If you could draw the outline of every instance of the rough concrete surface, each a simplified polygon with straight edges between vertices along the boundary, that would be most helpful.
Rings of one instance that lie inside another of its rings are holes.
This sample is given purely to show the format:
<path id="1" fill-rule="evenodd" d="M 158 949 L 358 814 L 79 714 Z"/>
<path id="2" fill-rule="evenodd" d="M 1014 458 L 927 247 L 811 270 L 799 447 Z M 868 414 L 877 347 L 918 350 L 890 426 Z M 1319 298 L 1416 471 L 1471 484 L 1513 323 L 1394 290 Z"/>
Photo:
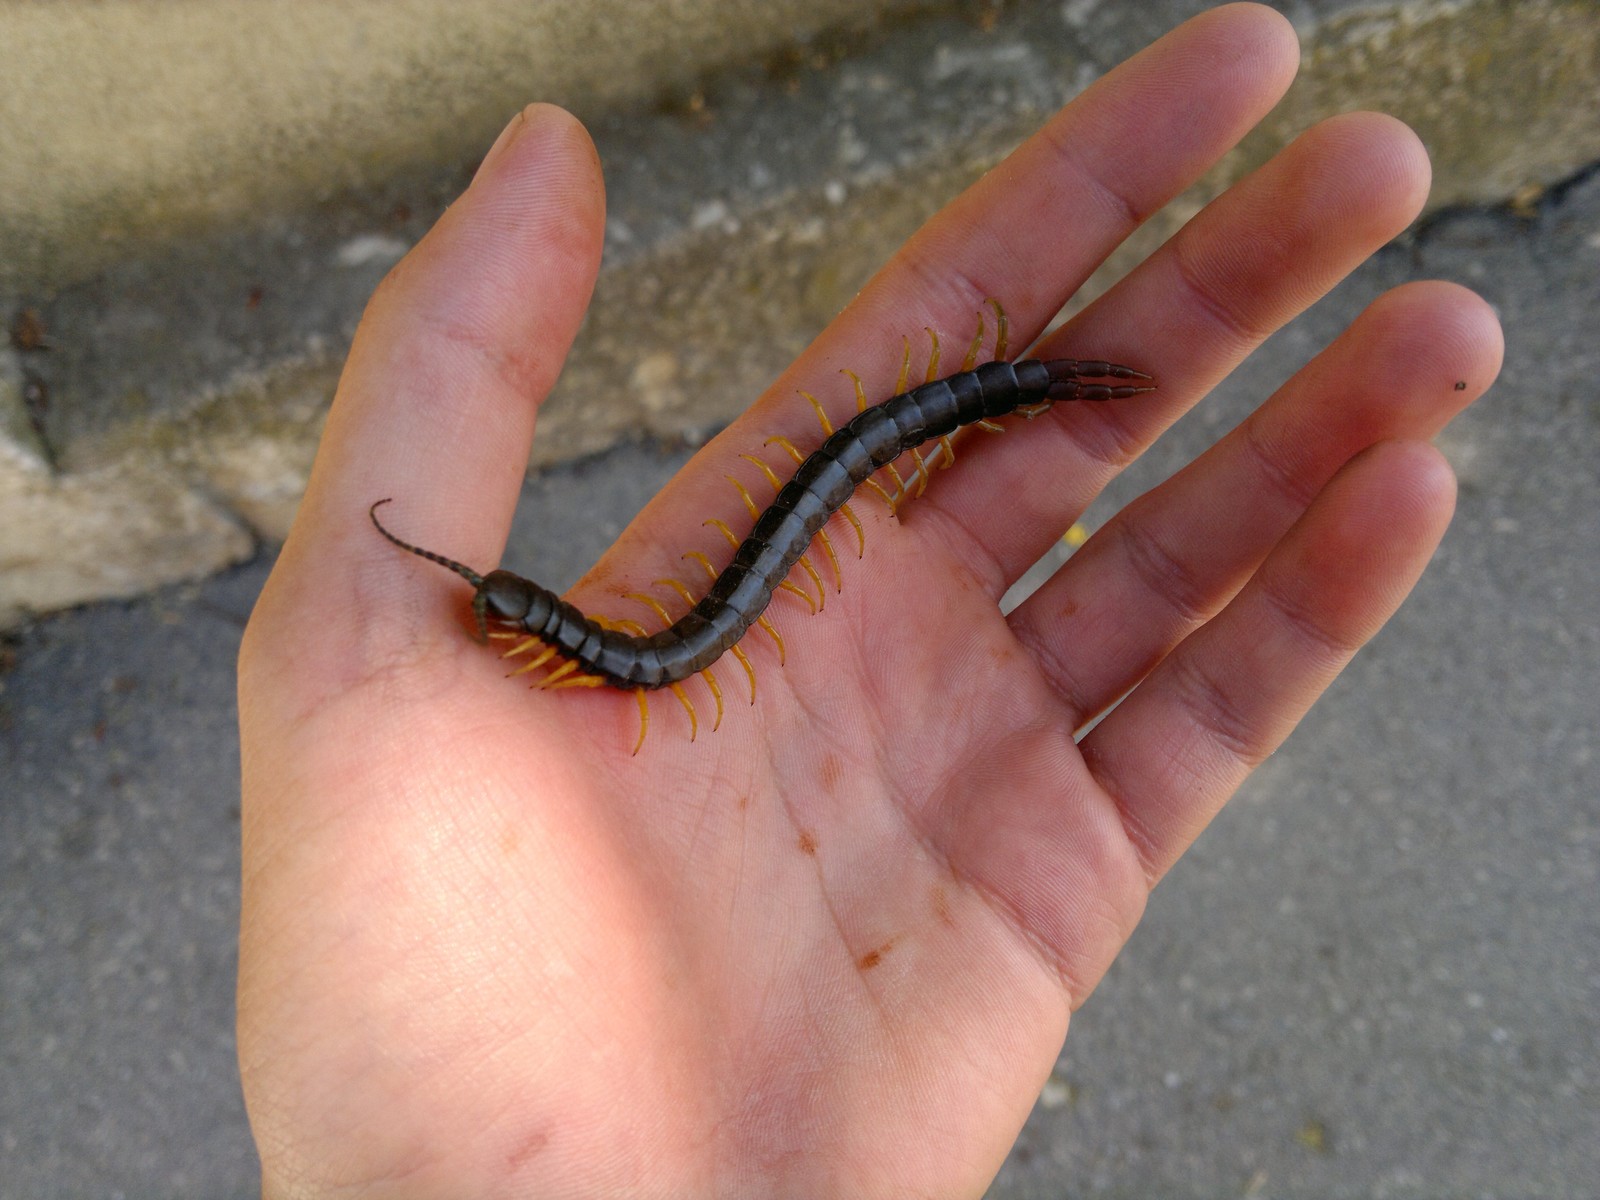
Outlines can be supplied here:
<path id="1" fill-rule="evenodd" d="M 830 26 L 831 4 L 788 26 L 789 4 L 754 22 L 742 0 L 706 0 L 676 37 L 698 48 L 692 88 L 678 62 L 650 78 L 667 103 L 627 107 L 610 83 L 583 90 L 581 76 L 472 56 L 518 8 L 505 0 L 464 5 L 455 38 L 433 38 L 441 10 L 417 0 L 364 43 L 370 4 L 294 6 L 339 25 L 340 73 L 322 74 L 267 47 L 247 76 L 264 112 L 226 102 L 192 114 L 145 73 L 102 80 L 85 110 L 38 105 L 44 139 L 59 119 L 126 157 L 130 148 L 84 117 L 115 95 L 129 111 L 146 111 L 143 87 L 162 99 L 151 136 L 198 160 L 122 190 L 178 188 L 186 203 L 211 203 L 202 180 L 221 170 L 243 194 L 208 218 L 106 230 L 68 224 L 69 243 L 118 250 L 86 278 L 48 245 L 59 212 L 39 196 L 51 172 L 0 197 L 23 208 L 0 264 L 36 253 L 60 267 L 13 303 L 38 315 L 45 345 L 1 354 L 0 423 L 0 627 L 49 608 L 202 576 L 241 558 L 244 528 L 272 541 L 287 530 L 351 333 L 374 284 L 459 190 L 502 119 L 528 98 L 564 98 L 590 121 L 609 180 L 608 236 L 601 285 L 562 382 L 544 411 L 537 463 L 561 461 L 639 434 L 678 437 L 724 422 L 813 335 L 910 231 L 1086 84 L 1209 2 L 1169 0 L 1139 6 L 1072 0 L 873 5 L 869 25 Z M 1439 201 L 1533 201 L 1541 188 L 1600 156 L 1600 8 L 1588 0 L 1420 0 L 1376 5 L 1321 0 L 1285 4 L 1305 44 L 1303 79 L 1255 136 L 1113 258 L 1085 292 L 1091 296 L 1223 187 L 1323 115 L 1350 108 L 1379 107 L 1413 123 L 1431 148 Z M 216 22 L 216 6 L 115 3 L 95 6 L 114 27 L 137 9 L 182 46 Z M 37 154 L 24 125 L 3 119 L 29 88 L 0 95 L 0 170 Z M 7 22 L 83 21 L 83 6 L 0 3 L 0 42 Z M 36 76 L 61 71 L 71 42 L 32 34 L 23 61 Z M 434 92 L 473 70 L 481 74 L 464 117 Z M 170 82 L 180 99 L 217 67 L 203 62 Z M 417 58 L 396 79 L 390 55 L 410 36 Z M 297 208 L 271 189 L 311 172 Z M 55 537 L 55 558 L 41 562 L 30 526 Z M 393 91 L 414 77 L 430 84 L 396 105 Z M 102 501 L 94 521 L 80 498 L 85 480 Z M 719 37 L 696 40 L 716 12 L 728 19 Z M 583 6 L 547 5 L 537 11 L 562 22 Z M 143 169 L 159 175 L 169 158 L 151 146 Z M 71 159 L 74 141 L 62 133 L 50 150 Z M 380 118 L 397 126 L 384 141 L 368 126 Z M 7 128 L 27 152 L 4 153 Z M 256 20 L 291 20 L 259 5 Z"/>
<path id="2" fill-rule="evenodd" d="M 698 77 L 731 61 L 759 60 L 832 30 L 858 29 L 908 6 L 906 0 L 588 0 L 582 4 L 510 0 L 302 0 L 296 4 L 152 3 L 147 0 L 0 0 L 7 87 L 0 91 L 0 242 L 16 242 L 22 252 L 0 261 L 0 287 L 69 281 L 119 258 L 140 243 L 301 207 L 340 193 L 367 190 L 416 165 L 459 163 L 464 146 L 487 145 L 500 125 L 533 93 L 584 110 L 690 93 Z"/>
<path id="3" fill-rule="evenodd" d="M 1457 521 L 1417 594 L 1156 893 L 1142 929 L 1075 1022 L 1062 1060 L 992 1191 L 997 1200 L 1088 1194 L 1131 1197 L 1594 1197 L 1600 1182 L 1600 797 L 1595 780 L 1600 651 L 1600 342 L 1600 175 L 1552 194 L 1531 216 L 1498 209 L 1446 214 L 1377 258 L 1254 359 L 1142 461 L 1087 518 L 1090 525 L 1227 428 L 1383 289 L 1413 277 L 1450 277 L 1480 289 L 1503 314 L 1509 343 L 1503 381 L 1442 439 L 1463 480 Z M 208 582 L 40 620 L 11 642 L 0 703 L 0 1197 L 247 1196 L 258 1188 L 230 1044 L 238 867 L 233 665 L 241 625 L 269 565 L 265 557 Z M 637 443 L 530 480 L 507 562 L 553 583 L 570 583 L 682 456 Z"/>

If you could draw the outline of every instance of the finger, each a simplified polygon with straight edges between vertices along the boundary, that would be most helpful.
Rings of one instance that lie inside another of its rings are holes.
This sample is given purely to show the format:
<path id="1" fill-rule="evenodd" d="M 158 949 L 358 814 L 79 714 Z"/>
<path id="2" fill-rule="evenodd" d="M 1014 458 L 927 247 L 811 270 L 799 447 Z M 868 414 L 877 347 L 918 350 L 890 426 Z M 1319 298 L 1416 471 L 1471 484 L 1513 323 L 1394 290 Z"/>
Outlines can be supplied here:
<path id="1" fill-rule="evenodd" d="M 1034 353 L 1046 357 L 1110 357 L 1155 375 L 1158 391 L 1106 404 L 1060 404 L 1010 437 L 985 439 L 956 468 L 982 479 L 981 487 L 960 475 L 933 505 L 979 562 L 996 597 L 1045 552 L 1115 474 L 1269 336 L 1319 298 L 1414 218 L 1426 197 L 1429 174 L 1425 150 L 1407 127 L 1378 114 L 1347 114 L 1313 127 L 1268 163 L 1213 202 L 1147 261 Z"/>
<path id="2" fill-rule="evenodd" d="M 1287 20 L 1264 6 L 1234 3 L 1198 15 L 1124 63 L 1062 110 L 1008 158 L 926 224 L 866 288 L 851 312 L 892 333 L 916 333 L 924 323 L 954 334 L 952 345 L 960 343 L 988 298 L 1001 299 L 1013 321 L 1013 352 L 1027 345 L 1097 267 L 1134 229 L 1200 177 L 1278 102 L 1294 77 L 1299 59 L 1298 40 Z M 898 367 L 898 338 L 878 357 Z"/>
<path id="3" fill-rule="evenodd" d="M 386 496 L 395 500 L 384 516 L 408 538 L 484 569 L 498 557 L 527 462 L 536 409 L 555 378 L 584 312 L 597 270 L 603 223 L 603 192 L 594 148 L 575 118 L 549 105 L 535 105 L 512 121 L 490 152 L 471 185 L 376 290 L 357 333 L 325 430 L 309 486 L 269 591 L 265 613 L 315 607 L 322 629 L 336 642 L 348 632 L 344 616 L 361 625 L 403 590 L 431 612 L 462 586 L 443 571 L 424 571 L 379 539 L 366 521 L 367 506 Z"/>
<path id="4" fill-rule="evenodd" d="M 1286 88 L 1298 63 L 1298 42 L 1285 19 L 1263 6 L 1236 3 L 1199 15 L 1107 75 L 1058 114 L 1008 158 L 927 223 L 752 409 L 709 445 L 695 465 L 679 476 L 617 544 L 624 560 L 639 561 L 664 546 L 676 552 L 696 543 L 704 517 L 727 512 L 732 493 L 722 476 L 742 469 L 737 458 L 779 434 L 807 451 L 821 441 L 817 420 L 796 389 L 814 392 L 837 425 L 855 413 L 854 392 L 838 371 L 846 366 L 862 374 L 872 403 L 888 397 L 901 367 L 902 335 L 919 337 L 925 325 L 947 333 L 943 374 L 955 369 L 986 297 L 1000 298 L 1013 318 L 1013 348 L 1025 345 L 1092 271 L 1143 219 L 1189 185 L 1267 113 Z M 920 343 L 916 367 L 920 375 L 926 343 Z M 714 539 L 701 548 L 726 553 Z"/>
<path id="5" fill-rule="evenodd" d="M 1030 650 L 1076 724 L 1088 719 L 1130 688 L 1173 647 L 1226 603 L 1339 469 L 1350 459 L 1381 440 L 1430 438 L 1488 387 L 1499 370 L 1502 342 L 1498 322 L 1487 304 L 1469 291 L 1447 283 L 1418 283 L 1397 289 L 1372 304 L 1339 339 L 1231 433 L 1194 463 L 1117 514 L 1040 589 L 1009 617 L 1014 633 Z"/>
<path id="6" fill-rule="evenodd" d="M 1448 524 L 1454 502 L 1454 478 L 1439 452 L 1424 443 L 1404 442 L 1376 446 L 1340 472 L 1243 590 L 1217 617 L 1190 636 L 1081 742 L 1081 749 L 1094 778 L 1120 809 L 1123 824 L 1153 886 L 1255 767 L 1276 749 L 1359 648 L 1378 631 L 1415 584 Z"/>

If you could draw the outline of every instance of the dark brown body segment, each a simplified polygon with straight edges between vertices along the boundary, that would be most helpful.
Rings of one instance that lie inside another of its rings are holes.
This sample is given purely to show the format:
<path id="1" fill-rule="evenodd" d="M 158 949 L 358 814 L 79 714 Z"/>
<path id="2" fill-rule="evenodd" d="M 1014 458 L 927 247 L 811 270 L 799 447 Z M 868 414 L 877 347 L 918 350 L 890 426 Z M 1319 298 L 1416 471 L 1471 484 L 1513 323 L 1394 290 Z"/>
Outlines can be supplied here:
<path id="1" fill-rule="evenodd" d="M 1110 400 L 1150 390 L 1144 387 L 1080 383 L 1080 377 L 1146 379 L 1139 371 L 1103 362 L 1025 360 L 1013 363 L 998 361 L 922 385 L 860 412 L 803 461 L 734 553 L 703 599 L 666 629 L 643 637 L 603 626 L 540 585 L 505 571 L 494 571 L 479 584 L 479 607 L 497 627 L 524 632 L 615 687 L 654 689 L 678 683 L 712 665 L 745 635 L 820 530 L 870 476 L 911 449 L 970 424 L 1060 400 Z"/>

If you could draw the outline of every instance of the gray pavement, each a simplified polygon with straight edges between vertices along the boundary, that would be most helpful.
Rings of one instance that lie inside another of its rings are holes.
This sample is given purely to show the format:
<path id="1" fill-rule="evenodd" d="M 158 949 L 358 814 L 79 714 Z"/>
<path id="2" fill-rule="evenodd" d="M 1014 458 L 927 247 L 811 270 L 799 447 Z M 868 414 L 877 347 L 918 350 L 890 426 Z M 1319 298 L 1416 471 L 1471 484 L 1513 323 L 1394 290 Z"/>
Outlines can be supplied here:
<path id="1" fill-rule="evenodd" d="M 1510 343 L 1503 382 L 1442 440 L 1463 479 L 1458 520 L 1418 593 L 1161 887 L 1128 950 L 1075 1022 L 1065 1055 L 993 1190 L 992 1196 L 1596 1196 L 1600 1190 L 1600 807 L 1594 776 L 1600 664 L 1600 174 L 1550 197 L 1534 219 L 1479 212 L 1447 214 L 1379 257 L 1255 359 L 1132 471 L 1088 522 L 1186 460 L 1387 287 L 1413 277 L 1450 277 L 1477 287 L 1501 310 Z M 254 1195 L 256 1168 L 235 1077 L 232 1042 L 238 815 L 233 669 L 240 630 L 269 564 L 263 559 L 204 584 L 39 621 L 8 646 L 0 703 L 0 1198 Z M 687 453 L 639 444 L 532 480 L 507 563 L 556 584 L 572 581 Z"/>

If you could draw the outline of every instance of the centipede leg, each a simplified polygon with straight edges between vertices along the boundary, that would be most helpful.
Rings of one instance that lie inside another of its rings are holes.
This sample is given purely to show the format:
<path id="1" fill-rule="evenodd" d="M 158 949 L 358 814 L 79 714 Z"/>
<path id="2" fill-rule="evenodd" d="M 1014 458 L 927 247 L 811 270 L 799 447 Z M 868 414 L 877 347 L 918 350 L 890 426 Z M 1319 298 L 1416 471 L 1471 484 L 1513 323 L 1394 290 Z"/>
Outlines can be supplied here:
<path id="1" fill-rule="evenodd" d="M 673 620 L 658 600 L 646 593 L 638 592 L 624 593 L 624 598 L 634 600 L 645 605 L 658 615 L 665 625 L 670 626 Z M 684 707 L 691 721 L 691 743 L 696 739 L 698 724 L 697 717 L 692 703 L 680 684 L 672 683 L 667 685 Z M 644 634 L 643 628 L 639 628 L 639 636 Z M 623 624 L 618 622 L 619 627 Z"/>
<path id="2" fill-rule="evenodd" d="M 713 733 L 719 728 L 724 712 L 723 699 L 719 684 L 709 666 L 698 673 L 704 678 L 715 700 L 717 713 L 713 726 Z M 656 586 L 665 586 L 676 592 L 690 608 L 694 608 L 696 601 L 685 583 L 673 577 L 668 577 L 653 581 Z"/>
<path id="3" fill-rule="evenodd" d="M 991 298 L 986 302 L 993 308 L 997 328 L 994 361 L 1006 361 L 1009 345 L 1009 319 L 1001 303 L 997 299 Z M 978 427 L 990 433 L 1005 433 L 1005 427 L 990 421 L 979 421 Z"/>
<path id="4" fill-rule="evenodd" d="M 519 675 L 530 673 L 548 662 L 558 654 L 554 647 L 546 647 L 541 653 L 527 663 L 510 673 L 508 677 L 515 677 Z"/>
<path id="5" fill-rule="evenodd" d="M 555 683 L 546 682 L 543 686 L 550 690 L 558 690 L 577 687 L 588 688 L 594 688 L 604 686 L 607 681 L 603 676 L 592 674 L 582 674 L 563 679 Z"/>
<path id="6" fill-rule="evenodd" d="M 1009 345 L 1009 319 L 1001 303 L 996 299 L 991 297 L 987 301 L 994 311 L 996 323 L 996 341 L 993 361 L 1006 361 Z"/>
<path id="7" fill-rule="evenodd" d="M 966 372 L 971 370 L 976 366 L 986 328 L 983 315 L 980 309 L 978 315 L 977 329 L 959 368 L 959 372 Z M 930 376 L 929 381 L 937 377 L 936 370 L 936 363 L 931 363 L 929 368 Z"/>
<path id="8" fill-rule="evenodd" d="M 825 604 L 825 588 L 819 573 L 807 555 L 802 554 L 798 563 L 811 579 L 817 588 L 819 600 L 817 607 L 818 612 Z"/>
<path id="9" fill-rule="evenodd" d="M 778 649 L 780 665 L 786 663 L 786 656 L 785 645 L 781 636 L 765 616 L 757 617 L 756 624 L 766 632 L 774 641 Z"/>
<path id="10" fill-rule="evenodd" d="M 817 416 L 825 437 L 833 435 L 834 428 L 820 402 L 814 395 L 801 389 L 800 394 L 809 401 Z"/>
<path id="11" fill-rule="evenodd" d="M 556 668 L 537 685 L 542 689 L 548 688 L 578 669 L 578 663 L 574 660 L 570 660 Z"/>
<path id="12" fill-rule="evenodd" d="M 893 464 L 887 463 L 884 468 L 896 487 L 892 496 L 879 486 L 878 490 L 889 505 L 891 513 L 897 515 L 898 498 L 903 498 L 906 490 L 904 482 Z M 857 403 L 857 412 L 864 411 L 868 406 L 864 385 L 859 376 L 847 368 L 841 368 L 841 373 L 846 374 L 853 382 Z"/>
<path id="13" fill-rule="evenodd" d="M 747 675 L 750 687 L 750 704 L 754 706 L 756 699 L 756 680 L 754 668 L 750 661 L 739 646 L 735 645 L 730 647 L 730 651 L 742 667 Z"/>
<path id="14" fill-rule="evenodd" d="M 721 689 L 710 667 L 708 667 L 698 672 L 705 681 L 713 696 L 716 708 L 716 715 L 714 720 L 712 732 L 716 732 L 720 727 L 720 723 L 724 714 L 724 704 Z"/>
<path id="15" fill-rule="evenodd" d="M 672 619 L 670 615 L 657 599 L 645 593 L 639 592 L 624 593 L 623 598 L 634 600 L 647 606 L 662 620 L 664 626 L 671 627 Z M 640 633 L 642 636 L 644 630 L 640 629 Z"/>
<path id="16" fill-rule="evenodd" d="M 893 394 L 900 394 L 906 391 L 909 380 L 910 364 L 910 339 L 903 336 L 902 341 L 902 360 Z M 927 475 L 927 466 L 918 452 L 913 450 L 913 459 L 916 464 L 919 477 Z M 918 496 L 922 492 L 919 486 Z"/>
<path id="17" fill-rule="evenodd" d="M 695 741 L 697 736 L 698 722 L 694 707 L 683 687 L 677 683 L 673 683 L 666 685 L 679 701 L 687 713 L 691 723 L 691 743 Z"/>
<path id="18" fill-rule="evenodd" d="M 527 637 L 516 645 L 507 650 L 499 656 L 503 659 L 517 656 L 542 644 L 539 638 Z M 513 633 L 508 637 L 515 638 L 521 635 Z"/>
<path id="19" fill-rule="evenodd" d="M 836 553 L 825 529 L 819 529 L 816 536 L 829 562 L 836 581 L 836 592 L 842 593 L 842 575 Z"/>
<path id="20" fill-rule="evenodd" d="M 635 757 L 643 745 L 649 724 L 648 702 L 645 689 L 637 686 L 634 690 L 640 713 L 640 731 L 638 739 L 632 753 Z"/>

